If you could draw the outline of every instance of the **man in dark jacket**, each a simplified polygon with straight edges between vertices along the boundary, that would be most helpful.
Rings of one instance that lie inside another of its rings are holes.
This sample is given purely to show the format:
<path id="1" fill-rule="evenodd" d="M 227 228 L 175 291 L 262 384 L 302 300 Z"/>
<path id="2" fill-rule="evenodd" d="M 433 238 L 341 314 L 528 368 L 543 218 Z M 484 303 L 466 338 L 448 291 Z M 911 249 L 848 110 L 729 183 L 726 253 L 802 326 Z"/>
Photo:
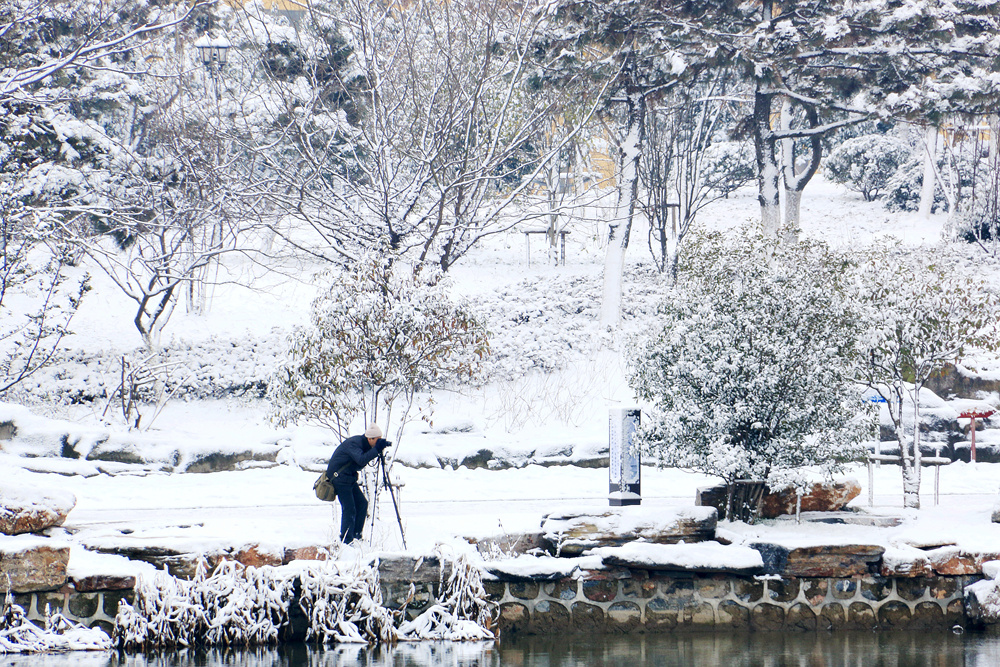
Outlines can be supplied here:
<path id="1" fill-rule="evenodd" d="M 342 508 L 342 516 L 340 530 L 340 539 L 345 545 L 360 538 L 367 515 L 368 502 L 358 483 L 358 473 L 392 443 L 382 438 L 383 434 L 379 426 L 373 423 L 369 425 L 363 435 L 352 436 L 346 439 L 337 447 L 328 464 L 327 476 L 336 489 L 338 499 Z"/>

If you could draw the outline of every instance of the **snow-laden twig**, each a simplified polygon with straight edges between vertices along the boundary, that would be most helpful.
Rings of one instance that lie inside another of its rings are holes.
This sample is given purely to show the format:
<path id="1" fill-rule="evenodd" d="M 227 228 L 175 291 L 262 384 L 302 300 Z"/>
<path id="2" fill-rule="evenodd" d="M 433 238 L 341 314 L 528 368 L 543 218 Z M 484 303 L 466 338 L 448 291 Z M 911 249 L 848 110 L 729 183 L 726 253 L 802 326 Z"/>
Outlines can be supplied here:
<path id="1" fill-rule="evenodd" d="M 222 561 L 208 577 L 204 564 L 200 564 L 193 579 L 187 581 L 159 571 L 150 582 L 142 578 L 137 579 L 133 606 L 122 600 L 115 622 L 114 642 L 120 649 L 141 649 L 198 645 L 251 646 L 278 643 L 280 629 L 288 623 L 288 610 L 292 597 L 292 579 L 275 572 L 273 567 L 245 567 L 236 562 Z"/>
<path id="2" fill-rule="evenodd" d="M 295 604 L 308 621 L 305 639 L 323 644 L 356 643 L 373 644 L 424 639 L 471 640 L 493 639 L 496 605 L 487 600 L 479 570 L 463 555 L 453 560 L 451 572 L 446 581 L 442 564 L 439 601 L 415 620 L 396 625 L 405 615 L 405 609 L 394 611 L 383 606 L 378 561 L 349 563 L 338 561 L 317 562 L 297 567 L 245 567 L 237 562 L 223 561 L 208 576 L 203 563 L 189 582 L 159 571 L 152 580 L 137 579 L 133 604 L 120 603 L 114 630 L 113 645 L 127 650 L 196 646 L 256 646 L 278 643 L 289 624 Z"/>
<path id="3" fill-rule="evenodd" d="M 23 608 L 13 602 L 9 589 L 5 596 L 0 614 L 0 654 L 13 653 L 34 653 L 75 650 L 105 650 L 111 647 L 110 637 L 98 628 L 91 629 L 67 619 L 59 613 L 46 613 L 46 621 L 43 628 L 28 620 Z"/>
<path id="4" fill-rule="evenodd" d="M 382 599 L 377 562 L 365 565 L 359 563 L 342 570 L 339 563 L 331 563 L 327 566 L 303 569 L 300 574 L 301 588 L 299 606 L 310 621 L 306 639 L 322 643 L 371 643 L 392 642 L 398 639 L 393 613 L 382 605 Z"/>
<path id="5" fill-rule="evenodd" d="M 482 581 L 481 571 L 469 562 L 464 552 L 451 561 L 451 572 L 446 582 L 444 577 L 446 557 L 439 549 L 438 553 L 441 564 L 441 579 L 439 583 L 439 601 L 413 620 L 402 623 L 399 629 L 399 640 L 436 640 L 467 641 L 495 639 L 493 629 L 496 619 L 497 605 L 488 600 Z"/>

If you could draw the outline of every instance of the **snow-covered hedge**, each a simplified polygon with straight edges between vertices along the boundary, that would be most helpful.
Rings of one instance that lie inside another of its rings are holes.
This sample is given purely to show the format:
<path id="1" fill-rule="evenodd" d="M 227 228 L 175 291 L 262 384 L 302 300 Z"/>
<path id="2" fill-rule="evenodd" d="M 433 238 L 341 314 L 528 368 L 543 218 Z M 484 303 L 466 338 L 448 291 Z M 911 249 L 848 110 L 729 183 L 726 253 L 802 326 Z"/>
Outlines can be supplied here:
<path id="1" fill-rule="evenodd" d="M 492 359 L 491 378 L 498 380 L 507 380 L 521 377 L 529 371 L 549 372 L 566 367 L 569 362 L 585 357 L 593 350 L 599 329 L 597 323 L 603 286 L 602 276 L 596 274 L 585 276 L 553 276 L 543 280 L 531 279 L 477 298 L 473 302 L 475 310 L 479 312 L 489 331 Z M 623 328 L 628 329 L 632 324 L 654 312 L 661 288 L 661 277 L 649 267 L 628 267 L 625 274 L 622 314 Z"/>
<path id="2" fill-rule="evenodd" d="M 472 640 L 493 639 L 494 605 L 487 600 L 480 573 L 463 556 L 453 560 L 449 579 L 442 579 L 438 601 L 414 620 L 404 621 L 406 609 L 393 610 L 383 606 L 377 561 L 347 563 L 343 561 L 312 562 L 300 561 L 288 566 L 255 568 L 228 561 L 221 562 L 210 575 L 202 564 L 192 580 L 182 580 L 160 571 L 151 581 L 138 577 L 133 605 L 121 601 L 112 640 L 119 649 L 136 650 L 193 646 L 222 646 L 243 647 L 273 644 L 286 637 L 292 616 L 300 611 L 307 621 L 306 640 L 324 644 L 347 643 L 384 643 L 425 639 Z"/>
<path id="3" fill-rule="evenodd" d="M 275 330 L 265 337 L 236 339 L 214 338 L 198 342 L 175 340 L 164 346 L 157 357 L 149 361 L 147 366 L 156 367 L 154 373 L 161 381 L 165 395 L 185 400 L 195 400 L 236 396 L 263 397 L 277 358 L 285 354 L 286 332 Z M 106 401 L 120 386 L 123 353 L 111 351 L 93 353 L 76 350 L 64 350 L 51 364 L 34 375 L 18 388 L 34 400 L 60 404 L 77 404 Z M 147 356 L 142 350 L 123 354 L 133 364 Z M 151 398 L 152 387 L 146 387 L 144 398 Z"/>
<path id="4" fill-rule="evenodd" d="M 530 371 L 552 372 L 590 353 L 599 330 L 596 323 L 601 300 L 602 280 L 599 274 L 583 276 L 562 275 L 523 281 L 514 286 L 472 299 L 473 308 L 487 325 L 492 353 L 485 376 L 497 380 L 517 379 Z M 173 399 L 194 400 L 249 396 L 264 397 L 271 377 L 289 348 L 288 332 L 276 328 L 263 337 L 213 338 L 195 342 L 175 339 L 164 345 L 156 358 L 148 362 L 161 382 L 165 395 Z M 133 364 L 145 357 L 145 352 L 62 350 L 54 361 L 19 387 L 24 399 L 55 404 L 81 404 L 106 402 L 121 384 L 122 354 Z M 650 267 L 630 267 L 626 270 L 622 317 L 624 329 L 653 313 L 661 286 L 660 277 Z M 145 387 L 141 398 L 152 399 L 152 387 Z"/>

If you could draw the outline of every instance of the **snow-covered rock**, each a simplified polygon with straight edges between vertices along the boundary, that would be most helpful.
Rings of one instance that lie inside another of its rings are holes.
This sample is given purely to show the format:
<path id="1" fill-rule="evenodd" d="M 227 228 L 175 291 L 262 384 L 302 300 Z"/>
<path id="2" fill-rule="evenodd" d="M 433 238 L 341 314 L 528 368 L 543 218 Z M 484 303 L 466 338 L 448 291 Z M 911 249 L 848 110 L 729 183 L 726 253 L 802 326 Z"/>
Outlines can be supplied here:
<path id="1" fill-rule="evenodd" d="M 835 511 L 843 509 L 847 504 L 861 494 L 861 484 L 855 479 L 847 479 L 832 483 L 814 483 L 801 498 L 801 511 Z M 794 490 L 786 490 L 776 493 L 766 493 L 762 499 L 760 515 L 764 518 L 772 518 L 785 514 L 795 514 L 797 506 L 797 497 Z"/>
<path id="2" fill-rule="evenodd" d="M 70 548 L 69 544 L 31 535 L 19 535 L 17 536 L 0 536 L 0 581 L 6 582 L 9 578 L 10 590 L 15 593 L 25 593 L 58 589 L 66 583 Z"/>
<path id="3" fill-rule="evenodd" d="M 490 575 L 499 579 L 520 579 L 538 581 L 549 581 L 573 577 L 583 570 L 594 570 L 603 568 L 600 556 L 587 556 L 575 558 L 559 558 L 548 556 L 521 555 L 515 558 L 488 562 L 481 567 Z"/>
<path id="4" fill-rule="evenodd" d="M 987 578 L 981 581 L 973 583 L 965 588 L 965 606 L 967 618 L 973 627 L 983 627 L 1000 623 L 1000 561 L 988 561 L 982 564 L 983 573 Z"/>
<path id="5" fill-rule="evenodd" d="M 38 533 L 50 527 L 62 525 L 68 514 L 76 504 L 76 498 L 73 493 L 53 488 L 40 488 L 5 482 L 0 485 L 0 533 L 7 535 L 15 535 L 25 533 Z"/>
<path id="6" fill-rule="evenodd" d="M 755 574 L 762 571 L 764 563 L 759 551 L 745 546 L 733 545 L 724 545 L 717 542 L 703 542 L 695 544 L 654 544 L 646 542 L 632 542 L 619 547 L 604 547 L 592 549 L 587 553 L 600 557 L 605 565 L 622 566 L 636 569 L 659 570 L 678 570 L 696 572 L 725 572 L 747 574 Z"/>
<path id="7" fill-rule="evenodd" d="M 714 539 L 717 522 L 717 513 L 714 508 L 704 507 L 670 508 L 650 508 L 638 506 L 621 507 L 565 512 L 554 512 L 544 516 L 542 522 L 543 536 L 552 546 L 558 556 L 579 556 L 584 550 L 596 547 L 617 546 L 640 539 L 657 544 L 675 544 L 681 542 L 700 542 Z"/>

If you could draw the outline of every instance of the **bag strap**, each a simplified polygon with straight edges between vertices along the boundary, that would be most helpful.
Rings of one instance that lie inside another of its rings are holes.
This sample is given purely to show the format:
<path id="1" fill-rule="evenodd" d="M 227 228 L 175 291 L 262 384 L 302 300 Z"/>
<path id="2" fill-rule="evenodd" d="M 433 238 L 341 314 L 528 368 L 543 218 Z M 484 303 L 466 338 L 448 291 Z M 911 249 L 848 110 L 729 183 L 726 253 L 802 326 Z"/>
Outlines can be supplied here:
<path id="1" fill-rule="evenodd" d="M 346 464 L 339 470 L 334 473 L 334 477 L 338 477 L 351 467 L 349 462 L 348 464 Z"/>

